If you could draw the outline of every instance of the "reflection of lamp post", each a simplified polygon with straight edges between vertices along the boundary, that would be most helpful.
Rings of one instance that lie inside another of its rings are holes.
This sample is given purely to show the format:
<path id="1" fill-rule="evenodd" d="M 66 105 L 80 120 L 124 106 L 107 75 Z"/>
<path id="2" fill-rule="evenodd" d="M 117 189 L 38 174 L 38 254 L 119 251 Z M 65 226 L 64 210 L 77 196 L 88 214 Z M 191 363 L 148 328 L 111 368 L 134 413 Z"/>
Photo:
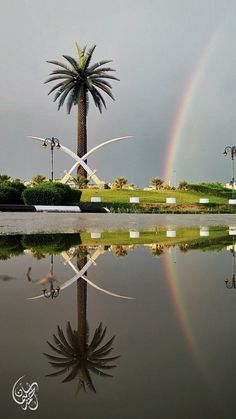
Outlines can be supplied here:
<path id="1" fill-rule="evenodd" d="M 53 159 L 53 153 L 55 146 L 58 149 L 60 149 L 60 143 L 58 139 L 54 137 L 50 138 L 46 138 L 43 143 L 42 145 L 45 149 L 49 144 L 51 151 L 51 181 L 53 181 L 54 176 Z"/>
<path id="2" fill-rule="evenodd" d="M 55 298 L 59 296 L 60 288 L 58 285 L 56 289 L 54 289 L 53 284 L 54 277 L 53 276 L 53 255 L 51 255 L 50 268 L 50 273 L 49 271 L 50 279 L 50 289 L 49 291 L 45 288 L 42 290 L 43 294 L 46 298 Z"/>
<path id="3" fill-rule="evenodd" d="M 232 252 L 233 259 L 232 262 L 232 277 L 230 282 L 227 278 L 225 281 L 226 286 L 228 289 L 232 289 L 232 288 L 236 289 L 235 271 L 235 244 L 234 235 L 233 238 L 233 247 L 231 252 Z"/>
<path id="4" fill-rule="evenodd" d="M 236 146 L 226 146 L 223 154 L 224 154 L 226 157 L 229 152 L 231 155 L 231 163 L 232 179 L 231 181 L 232 185 L 232 196 L 234 196 L 234 158 L 236 154 Z"/>

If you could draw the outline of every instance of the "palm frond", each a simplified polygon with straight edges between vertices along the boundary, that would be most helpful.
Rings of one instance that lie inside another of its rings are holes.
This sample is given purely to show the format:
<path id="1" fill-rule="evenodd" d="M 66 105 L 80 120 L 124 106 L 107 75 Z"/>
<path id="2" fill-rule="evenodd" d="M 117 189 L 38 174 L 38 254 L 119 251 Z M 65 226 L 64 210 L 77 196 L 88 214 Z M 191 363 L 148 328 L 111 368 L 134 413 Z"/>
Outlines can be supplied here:
<path id="1" fill-rule="evenodd" d="M 52 81 L 63 79 L 65 79 L 69 78 L 64 75 L 59 76 L 61 75 L 55 75 L 57 76 L 51 77 L 44 82 L 44 84 L 48 83 Z"/>
<path id="2" fill-rule="evenodd" d="M 70 92 L 74 87 L 74 85 L 72 82 L 66 89 L 61 96 L 58 104 L 58 111 L 61 107 L 62 106 L 63 106 L 65 100 Z"/>
<path id="3" fill-rule="evenodd" d="M 86 59 L 84 63 L 84 70 L 86 70 L 87 69 L 89 65 L 94 51 L 96 47 L 96 45 L 93 45 L 88 51 L 86 57 Z"/>
<path id="4" fill-rule="evenodd" d="M 120 355 L 116 356 L 108 358 L 96 358 L 92 356 L 90 359 L 92 362 L 104 363 L 102 362 L 106 363 L 120 358 Z"/>
<path id="5" fill-rule="evenodd" d="M 96 390 L 94 386 L 89 372 L 87 368 L 82 368 L 83 375 L 85 379 L 86 383 L 90 390 L 92 390 L 95 394 L 96 392 Z"/>
<path id="6" fill-rule="evenodd" d="M 105 372 L 101 371 L 97 368 L 91 365 L 89 367 L 91 371 L 97 375 L 105 377 L 114 377 L 110 374 L 104 373 Z"/>
<path id="7" fill-rule="evenodd" d="M 46 374 L 46 377 L 53 377 L 61 375 L 68 370 L 68 368 L 64 368 L 60 370 L 49 374 Z"/>
<path id="8" fill-rule="evenodd" d="M 65 356 L 64 358 L 58 357 L 45 353 L 43 353 L 47 358 L 53 361 L 60 362 L 65 362 L 67 358 Z"/>
<path id="9" fill-rule="evenodd" d="M 89 351 L 92 351 L 99 346 L 102 340 L 103 340 L 106 333 L 107 328 L 104 328 L 103 333 L 102 330 L 102 323 L 100 323 L 101 327 L 101 329 L 95 339 L 93 339 L 93 340 L 89 346 Z"/>
<path id="10" fill-rule="evenodd" d="M 74 93 L 75 93 L 73 89 L 68 98 L 67 105 L 67 111 L 69 115 L 71 110 L 71 109 L 74 103 Z"/>
<path id="11" fill-rule="evenodd" d="M 77 342 L 76 332 L 74 331 L 73 330 L 71 326 L 70 322 L 67 322 L 67 324 L 66 329 L 69 342 L 71 346 L 74 346 Z"/>
<path id="12" fill-rule="evenodd" d="M 67 70 L 70 70 L 70 68 L 65 64 L 58 61 L 53 60 L 49 60 L 45 62 L 55 65 L 56 65 L 63 68 Z"/>
<path id="13" fill-rule="evenodd" d="M 101 101 L 98 95 L 97 96 L 97 92 L 95 88 L 93 88 L 90 92 L 93 98 L 95 104 L 98 108 L 100 112 L 101 114 L 102 112 L 102 108 Z"/>
<path id="14" fill-rule="evenodd" d="M 109 75 L 110 74 L 103 74 L 103 71 L 101 74 L 97 74 L 93 75 L 93 74 L 89 77 L 93 80 L 94 79 L 102 79 L 102 78 L 106 79 L 110 79 L 118 81 L 119 81 L 121 80 L 117 78 L 117 77 Z"/>
<path id="15" fill-rule="evenodd" d="M 88 74 L 92 74 L 94 71 L 95 70 L 100 67 L 113 61 L 111 60 L 103 60 L 101 61 L 96 63 L 90 67 L 89 67 L 87 71 L 88 71 Z"/>
<path id="16" fill-rule="evenodd" d="M 65 337 L 65 336 L 62 329 L 61 330 L 60 326 L 57 326 L 58 335 L 61 341 L 67 349 L 67 350 L 72 352 L 73 354 L 73 349 L 69 344 L 66 338 Z"/>
<path id="17" fill-rule="evenodd" d="M 62 381 L 63 383 L 71 381 L 75 378 L 78 373 L 79 368 L 78 365 L 75 365 L 72 370 L 66 378 Z"/>
<path id="18" fill-rule="evenodd" d="M 74 58 L 67 55 L 63 55 L 64 58 L 69 62 L 76 72 L 78 71 L 79 66 L 77 62 Z"/>
<path id="19" fill-rule="evenodd" d="M 68 354 L 65 350 L 61 349 L 58 348 L 53 345 L 48 341 L 47 340 L 47 344 L 51 347 L 51 349 L 57 353 L 66 357 L 68 356 Z"/>
<path id="20" fill-rule="evenodd" d="M 115 99 L 112 93 L 111 93 L 110 89 L 100 82 L 94 81 L 94 85 L 98 87 L 98 88 L 102 90 L 109 96 L 114 100 L 115 100 Z"/>
<path id="21" fill-rule="evenodd" d="M 50 360 L 49 364 L 55 368 L 59 368 L 63 367 L 68 368 L 72 367 L 75 363 L 74 359 L 70 360 L 65 361 L 67 362 L 51 362 Z"/>
<path id="22" fill-rule="evenodd" d="M 113 342 L 115 338 L 115 336 L 113 336 L 106 344 L 94 352 L 94 355 L 98 355 L 102 353 L 104 354 L 104 351 L 106 351 L 106 349 L 109 349 Z"/>
<path id="23" fill-rule="evenodd" d="M 53 76 L 54 75 L 68 75 L 69 77 L 73 77 L 73 78 L 77 76 L 77 73 L 75 71 L 71 70 L 66 70 L 56 69 L 54 70 L 49 74 Z"/>
<path id="24" fill-rule="evenodd" d="M 112 352 L 113 348 L 113 347 L 108 348 L 110 349 L 105 350 L 100 353 L 96 353 L 98 352 L 98 350 L 93 352 L 92 356 L 95 356 L 97 358 L 103 357 L 107 355 L 111 352 Z"/>

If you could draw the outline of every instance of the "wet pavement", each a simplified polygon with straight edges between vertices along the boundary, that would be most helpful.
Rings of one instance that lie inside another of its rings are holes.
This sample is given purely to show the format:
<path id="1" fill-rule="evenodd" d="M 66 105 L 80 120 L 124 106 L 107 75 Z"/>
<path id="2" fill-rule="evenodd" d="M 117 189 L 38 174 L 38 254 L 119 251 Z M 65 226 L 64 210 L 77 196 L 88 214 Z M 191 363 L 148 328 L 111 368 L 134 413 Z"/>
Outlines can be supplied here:
<path id="1" fill-rule="evenodd" d="M 0 213 L 0 235 L 9 234 L 55 233 L 57 232 L 66 233 L 72 233 L 84 230 L 91 231 L 101 230 L 124 229 L 132 229 L 136 227 L 142 229 L 158 225 L 177 226 L 226 226 L 236 226 L 236 215 L 234 214 L 143 214 L 90 214 L 38 213 Z"/>

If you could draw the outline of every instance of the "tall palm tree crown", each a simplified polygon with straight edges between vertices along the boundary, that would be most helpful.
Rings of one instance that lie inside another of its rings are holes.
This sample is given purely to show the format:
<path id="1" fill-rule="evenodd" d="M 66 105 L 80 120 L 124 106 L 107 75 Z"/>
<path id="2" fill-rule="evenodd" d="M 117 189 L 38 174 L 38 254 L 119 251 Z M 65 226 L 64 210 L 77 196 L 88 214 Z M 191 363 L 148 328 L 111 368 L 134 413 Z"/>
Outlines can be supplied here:
<path id="1" fill-rule="evenodd" d="M 71 381 L 78 377 L 78 391 L 81 387 L 85 392 L 87 386 L 91 391 L 96 392 L 96 390 L 91 377 L 91 372 L 97 375 L 105 377 L 111 377 L 113 376 L 104 371 L 110 370 L 116 367 L 116 365 L 110 363 L 121 356 L 107 357 L 112 350 L 112 343 L 116 337 L 114 335 L 111 339 L 101 346 L 101 345 L 106 333 L 106 327 L 104 330 L 101 323 L 100 323 L 94 334 L 90 344 L 89 340 L 88 325 L 86 328 L 86 333 L 85 340 L 80 335 L 78 331 L 72 329 L 70 322 L 67 322 L 66 335 L 58 325 L 58 337 L 55 333 L 53 336 L 55 344 L 54 345 L 49 342 L 47 342 L 52 350 L 57 353 L 57 356 L 45 353 L 44 354 L 50 361 L 51 366 L 57 369 L 57 371 L 46 375 L 49 377 L 54 377 L 66 373 L 66 378 L 63 379 L 63 383 Z"/>
<path id="2" fill-rule="evenodd" d="M 50 78 L 45 81 L 45 83 L 59 81 L 59 83 L 55 84 L 48 94 L 50 94 L 55 91 L 54 101 L 58 101 L 58 111 L 62 106 L 67 98 L 67 110 L 70 114 L 73 105 L 78 105 L 78 120 L 77 143 L 77 153 L 80 157 L 87 153 L 87 131 L 86 120 L 88 108 L 89 94 L 90 93 L 96 106 L 101 114 L 103 107 L 107 107 L 102 93 L 105 93 L 114 100 L 111 84 L 107 80 L 109 79 L 120 80 L 110 74 L 115 69 L 105 66 L 113 60 L 103 60 L 91 65 L 91 60 L 96 46 L 94 45 L 87 50 L 86 46 L 82 48 L 76 43 L 78 58 L 76 59 L 67 55 L 63 55 L 67 63 L 62 63 L 58 61 L 46 61 L 58 67 L 50 72 Z M 78 174 L 86 176 L 84 169 L 80 167 Z"/>

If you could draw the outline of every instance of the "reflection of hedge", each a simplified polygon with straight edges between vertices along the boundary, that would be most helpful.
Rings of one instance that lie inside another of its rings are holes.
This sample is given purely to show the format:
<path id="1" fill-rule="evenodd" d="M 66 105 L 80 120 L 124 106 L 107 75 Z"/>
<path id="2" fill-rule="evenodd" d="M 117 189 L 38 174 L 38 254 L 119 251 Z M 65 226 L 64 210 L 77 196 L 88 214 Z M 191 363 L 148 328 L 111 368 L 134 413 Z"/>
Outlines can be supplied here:
<path id="1" fill-rule="evenodd" d="M 74 190 L 67 185 L 60 183 L 46 182 L 31 188 L 28 188 L 23 191 L 22 196 L 24 203 L 28 205 L 66 205 L 71 203 L 76 202 L 76 203 L 80 201 L 81 191 Z"/>
<path id="2" fill-rule="evenodd" d="M 81 238 L 79 233 L 71 234 L 62 234 L 51 234 L 29 235 L 24 235 L 22 241 L 23 247 L 33 249 L 44 253 L 59 253 L 69 249 L 73 246 L 81 244 Z"/>
<path id="3" fill-rule="evenodd" d="M 17 256 L 23 253 L 24 249 L 21 242 L 21 235 L 15 235 L 11 236 L 7 235 L 9 236 L 0 236 L 0 260 L 5 260 L 11 257 L 12 256 Z"/>

